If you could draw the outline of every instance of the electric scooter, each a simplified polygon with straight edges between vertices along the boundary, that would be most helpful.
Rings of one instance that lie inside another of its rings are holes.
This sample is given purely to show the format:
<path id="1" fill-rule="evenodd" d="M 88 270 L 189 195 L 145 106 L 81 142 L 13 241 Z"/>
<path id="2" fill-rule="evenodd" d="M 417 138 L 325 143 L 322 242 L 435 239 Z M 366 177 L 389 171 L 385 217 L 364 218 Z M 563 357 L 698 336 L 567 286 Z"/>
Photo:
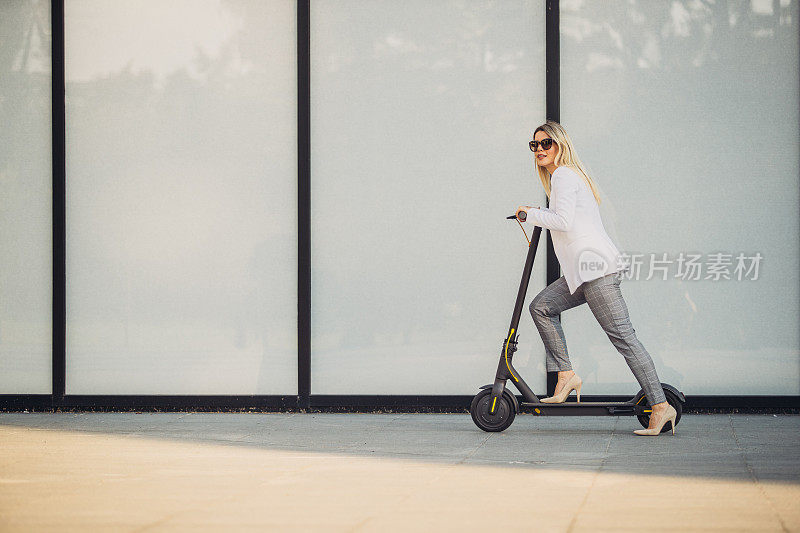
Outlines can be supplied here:
<path id="1" fill-rule="evenodd" d="M 498 432 L 507 429 L 513 422 L 517 413 L 524 409 L 536 415 L 553 416 L 600 416 L 635 415 L 643 427 L 647 428 L 652 410 L 642 389 L 627 402 L 578 402 L 569 397 L 564 403 L 542 403 L 512 365 L 513 353 L 517 350 L 518 326 L 542 229 L 540 226 L 536 226 L 528 243 L 529 248 L 508 335 L 504 338 L 494 383 L 482 386 L 480 391 L 472 400 L 470 410 L 474 422 L 481 429 L 488 432 Z M 667 400 L 677 413 L 675 424 L 680 422 L 685 395 L 670 384 L 661 383 Z M 521 403 L 517 398 L 505 385 L 509 379 L 522 395 Z M 526 216 L 525 212 L 520 212 L 520 216 L 513 215 L 506 218 L 525 221 Z M 668 422 L 661 430 L 662 433 L 672 430 L 672 423 Z M 527 234 L 520 224 L 527 242 Z"/>

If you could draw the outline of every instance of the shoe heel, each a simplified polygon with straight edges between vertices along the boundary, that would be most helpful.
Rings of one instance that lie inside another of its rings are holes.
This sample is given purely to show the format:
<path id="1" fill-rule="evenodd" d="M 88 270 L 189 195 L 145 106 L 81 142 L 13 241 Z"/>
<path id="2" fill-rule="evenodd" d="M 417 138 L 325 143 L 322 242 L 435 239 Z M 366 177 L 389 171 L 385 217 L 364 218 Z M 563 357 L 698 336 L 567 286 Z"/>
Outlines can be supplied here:
<path id="1" fill-rule="evenodd" d="M 578 404 L 580 402 L 580 398 L 581 392 L 582 383 L 578 385 L 576 389 L 577 396 L 577 400 Z"/>

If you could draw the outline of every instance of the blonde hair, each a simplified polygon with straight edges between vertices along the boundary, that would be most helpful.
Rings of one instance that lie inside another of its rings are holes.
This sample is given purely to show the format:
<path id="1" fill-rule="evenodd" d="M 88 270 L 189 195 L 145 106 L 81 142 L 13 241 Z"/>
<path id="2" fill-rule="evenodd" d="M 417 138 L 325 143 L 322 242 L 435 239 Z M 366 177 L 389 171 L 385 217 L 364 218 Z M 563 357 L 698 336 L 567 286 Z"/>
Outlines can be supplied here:
<path id="1" fill-rule="evenodd" d="M 533 131 L 533 139 L 538 131 L 544 131 L 549 137 L 553 139 L 558 147 L 558 152 L 555 158 L 554 163 L 557 167 L 564 166 L 571 168 L 578 173 L 582 177 L 589 187 L 599 205 L 601 202 L 599 192 L 594 182 L 578 157 L 575 149 L 570 138 L 562 125 L 557 122 L 548 120 Z M 548 198 L 550 197 L 551 189 L 551 173 L 545 168 L 535 163 L 539 176 Z"/>

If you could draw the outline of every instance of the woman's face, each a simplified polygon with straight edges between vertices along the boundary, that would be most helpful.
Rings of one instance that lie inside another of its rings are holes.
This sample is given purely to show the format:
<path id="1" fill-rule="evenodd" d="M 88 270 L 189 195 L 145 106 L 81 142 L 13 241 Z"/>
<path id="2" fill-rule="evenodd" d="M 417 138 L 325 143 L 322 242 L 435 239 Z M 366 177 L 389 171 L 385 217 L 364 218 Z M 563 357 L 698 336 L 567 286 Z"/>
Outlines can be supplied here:
<path id="1" fill-rule="evenodd" d="M 555 141 L 552 141 L 550 148 L 546 151 L 541 144 L 537 145 L 535 153 L 536 160 L 538 165 L 544 167 L 554 167 L 555 156 L 558 154 L 558 147 Z M 536 141 L 540 141 L 551 137 L 545 132 L 540 130 L 535 133 L 534 140 Z"/>

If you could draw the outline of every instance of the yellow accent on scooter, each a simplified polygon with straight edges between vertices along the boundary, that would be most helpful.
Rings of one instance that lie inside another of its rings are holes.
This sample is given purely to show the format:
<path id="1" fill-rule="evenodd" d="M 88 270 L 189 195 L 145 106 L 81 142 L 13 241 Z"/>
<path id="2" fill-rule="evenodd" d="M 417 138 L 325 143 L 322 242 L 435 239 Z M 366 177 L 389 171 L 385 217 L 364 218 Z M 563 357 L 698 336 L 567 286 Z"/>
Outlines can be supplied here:
<path id="1" fill-rule="evenodd" d="M 506 343 L 505 348 L 505 358 L 508 370 L 511 375 L 515 380 L 515 381 L 519 382 L 519 379 L 514 375 L 508 362 L 508 345 L 513 334 L 515 330 L 512 327 L 512 329 Z"/>

